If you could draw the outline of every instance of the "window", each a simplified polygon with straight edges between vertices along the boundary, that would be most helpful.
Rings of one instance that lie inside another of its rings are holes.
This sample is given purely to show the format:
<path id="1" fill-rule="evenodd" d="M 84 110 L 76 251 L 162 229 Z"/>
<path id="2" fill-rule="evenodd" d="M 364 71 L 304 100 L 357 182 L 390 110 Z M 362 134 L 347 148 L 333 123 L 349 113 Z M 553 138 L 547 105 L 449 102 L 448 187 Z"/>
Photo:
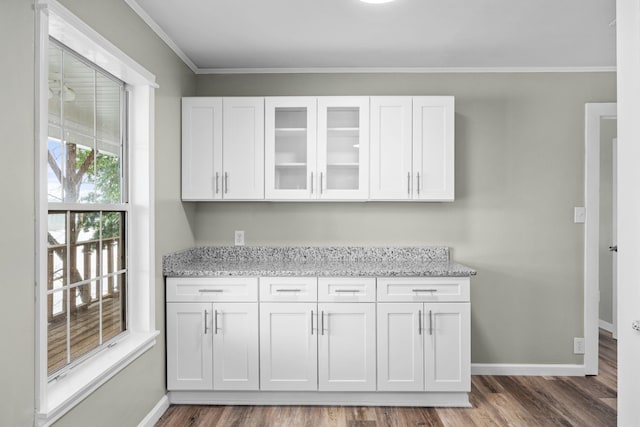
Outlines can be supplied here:
<path id="1" fill-rule="evenodd" d="M 36 0 L 36 190 L 37 196 L 36 241 L 36 415 L 35 426 L 50 425 L 154 345 L 158 332 L 155 328 L 155 280 L 153 170 L 154 100 L 155 77 L 54 0 Z"/>
<path id="2" fill-rule="evenodd" d="M 113 338 L 126 330 L 126 216 L 128 208 L 123 190 L 127 187 L 122 165 L 126 163 L 126 151 L 124 141 L 125 84 L 51 39 L 48 57 L 48 97 L 47 190 L 48 201 L 47 262 L 47 370 L 49 375 L 76 363 L 105 345 Z"/>

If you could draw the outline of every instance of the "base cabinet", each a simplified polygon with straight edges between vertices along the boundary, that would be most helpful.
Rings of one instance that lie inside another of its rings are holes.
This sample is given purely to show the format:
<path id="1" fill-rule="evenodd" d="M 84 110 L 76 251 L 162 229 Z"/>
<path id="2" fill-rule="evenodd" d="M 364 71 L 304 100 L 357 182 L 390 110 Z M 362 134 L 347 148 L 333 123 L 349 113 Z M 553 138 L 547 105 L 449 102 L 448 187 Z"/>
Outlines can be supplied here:
<path id="1" fill-rule="evenodd" d="M 470 303 L 379 303 L 378 308 L 378 390 L 391 391 L 470 391 Z"/>
<path id="2" fill-rule="evenodd" d="M 376 384 L 375 303 L 321 303 L 317 305 L 320 318 L 320 327 L 318 351 L 318 374 L 320 391 L 376 391 Z"/>
<path id="3" fill-rule="evenodd" d="M 211 309 L 211 303 L 168 303 L 166 308 L 167 324 L 167 386 L 169 390 L 209 390 L 213 388 L 212 338 L 208 324 L 208 315 Z"/>
<path id="4" fill-rule="evenodd" d="M 260 372 L 262 390 L 293 390 L 298 391 L 317 390 L 317 352 L 316 303 L 260 303 Z"/>
<path id="5" fill-rule="evenodd" d="M 254 278 L 208 279 L 167 279 L 167 385 L 174 403 L 269 404 L 293 403 L 306 404 L 351 404 L 361 398 L 375 405 L 467 406 L 470 387 L 470 311 L 468 278 L 352 278 L 271 277 L 259 279 Z M 398 391 L 406 400 L 395 398 Z"/>

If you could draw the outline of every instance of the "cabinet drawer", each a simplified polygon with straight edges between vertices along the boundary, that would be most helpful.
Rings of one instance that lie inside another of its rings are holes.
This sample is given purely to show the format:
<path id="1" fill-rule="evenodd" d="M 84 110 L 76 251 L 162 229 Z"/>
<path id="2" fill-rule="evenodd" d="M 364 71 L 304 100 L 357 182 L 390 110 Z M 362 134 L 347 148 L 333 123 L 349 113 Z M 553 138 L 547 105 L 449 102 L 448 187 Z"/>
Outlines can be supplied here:
<path id="1" fill-rule="evenodd" d="M 258 278 L 242 278 L 234 277 L 232 278 L 167 278 L 166 298 L 168 302 L 223 301 L 248 302 L 258 301 Z"/>
<path id="2" fill-rule="evenodd" d="M 318 278 L 318 301 L 323 302 L 375 302 L 376 278 Z"/>
<path id="3" fill-rule="evenodd" d="M 313 302 L 317 301 L 317 277 L 260 277 L 260 301 L 298 302 Z"/>
<path id="4" fill-rule="evenodd" d="M 454 302 L 469 301 L 470 297 L 470 292 L 469 285 L 470 281 L 468 277 L 446 277 L 438 278 L 433 277 L 429 278 L 377 278 L 377 293 L 378 301 L 399 302 L 430 301 L 437 302 Z"/>

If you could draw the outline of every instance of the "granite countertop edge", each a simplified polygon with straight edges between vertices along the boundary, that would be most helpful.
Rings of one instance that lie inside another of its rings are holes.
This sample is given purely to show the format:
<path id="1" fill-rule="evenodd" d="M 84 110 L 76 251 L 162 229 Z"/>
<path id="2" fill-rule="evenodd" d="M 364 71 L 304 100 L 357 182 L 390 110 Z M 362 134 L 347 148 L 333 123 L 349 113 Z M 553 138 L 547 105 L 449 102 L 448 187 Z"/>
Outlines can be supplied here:
<path id="1" fill-rule="evenodd" d="M 163 256 L 163 275 L 169 277 L 347 277 L 468 277 L 476 275 L 476 271 L 464 265 L 449 261 L 449 249 L 445 247 L 303 247 L 278 248 L 268 247 L 243 247 L 239 256 L 236 247 L 202 247 L 187 249 Z M 294 255 L 289 259 L 290 254 Z"/>

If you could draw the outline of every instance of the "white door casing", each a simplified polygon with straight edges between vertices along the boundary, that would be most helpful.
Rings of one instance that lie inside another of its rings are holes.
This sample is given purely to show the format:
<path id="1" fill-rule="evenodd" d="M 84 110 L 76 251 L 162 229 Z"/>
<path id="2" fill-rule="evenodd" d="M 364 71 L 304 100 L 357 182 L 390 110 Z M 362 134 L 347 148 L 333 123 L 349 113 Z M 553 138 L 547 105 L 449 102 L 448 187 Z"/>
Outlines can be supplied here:
<path id="1" fill-rule="evenodd" d="M 584 362 L 586 375 L 598 375 L 599 309 L 599 249 L 601 244 L 599 235 L 600 221 L 600 126 L 601 118 L 608 117 L 615 117 L 617 113 L 616 103 L 586 103 L 585 108 L 585 210 L 586 214 L 584 228 L 585 237 L 584 256 L 584 329 L 585 349 Z"/>

